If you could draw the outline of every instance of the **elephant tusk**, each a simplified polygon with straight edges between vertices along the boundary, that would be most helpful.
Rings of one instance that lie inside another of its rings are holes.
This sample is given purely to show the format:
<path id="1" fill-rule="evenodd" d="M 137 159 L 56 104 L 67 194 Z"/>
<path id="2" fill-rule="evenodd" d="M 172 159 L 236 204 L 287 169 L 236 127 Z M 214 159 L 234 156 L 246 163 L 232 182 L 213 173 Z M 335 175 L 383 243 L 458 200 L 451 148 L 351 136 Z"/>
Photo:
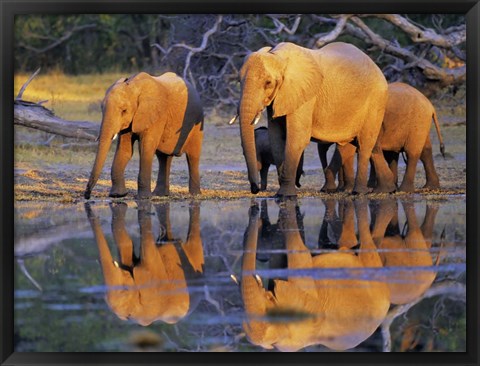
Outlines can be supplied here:
<path id="1" fill-rule="evenodd" d="M 236 114 L 229 122 L 228 124 L 231 125 L 237 120 L 238 116 L 238 114 Z"/>
<path id="2" fill-rule="evenodd" d="M 118 133 L 117 133 L 113 136 L 112 141 L 113 141 L 118 137 Z"/>
<path id="3" fill-rule="evenodd" d="M 259 275 L 257 274 L 255 274 L 255 278 L 258 284 L 258 285 L 263 287 L 263 284 L 261 279 Z"/>
<path id="4" fill-rule="evenodd" d="M 252 124 L 255 125 L 258 123 L 261 117 L 261 111 L 256 117 Z"/>
<path id="5" fill-rule="evenodd" d="M 231 274 L 230 277 L 237 285 L 239 285 L 239 281 L 238 280 L 234 274 Z"/>
<path id="6" fill-rule="evenodd" d="M 117 261 L 113 261 L 114 266 L 117 268 L 119 268 L 120 267 L 118 262 Z"/>

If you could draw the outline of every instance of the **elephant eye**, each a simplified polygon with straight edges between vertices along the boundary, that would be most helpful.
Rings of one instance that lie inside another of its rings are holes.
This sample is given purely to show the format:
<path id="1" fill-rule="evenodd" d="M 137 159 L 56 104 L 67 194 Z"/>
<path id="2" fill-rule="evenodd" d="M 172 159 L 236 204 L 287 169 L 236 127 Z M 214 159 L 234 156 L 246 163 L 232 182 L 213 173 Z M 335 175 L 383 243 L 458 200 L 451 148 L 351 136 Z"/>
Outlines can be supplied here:
<path id="1" fill-rule="evenodd" d="M 272 83 L 270 80 L 267 80 L 265 83 L 265 88 L 270 87 Z"/>
<path id="2" fill-rule="evenodd" d="M 125 115 L 125 114 L 127 111 L 127 109 L 122 109 L 121 114 L 124 115 Z"/>

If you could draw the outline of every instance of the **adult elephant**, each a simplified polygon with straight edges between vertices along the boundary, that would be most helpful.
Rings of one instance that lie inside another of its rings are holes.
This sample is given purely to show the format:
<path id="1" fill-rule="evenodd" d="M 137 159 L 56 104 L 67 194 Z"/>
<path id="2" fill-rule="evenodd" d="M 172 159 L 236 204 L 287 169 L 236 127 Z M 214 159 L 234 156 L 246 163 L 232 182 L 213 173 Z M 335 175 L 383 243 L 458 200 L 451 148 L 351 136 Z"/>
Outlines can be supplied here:
<path id="1" fill-rule="evenodd" d="M 295 181 L 296 171 L 302 153 L 311 140 L 319 142 L 345 144 L 355 139 L 359 146 L 359 161 L 354 190 L 358 193 L 368 193 L 367 183 L 368 161 L 372 155 L 380 181 L 376 191 L 390 192 L 395 189 L 392 175 L 379 149 L 375 145 L 381 126 L 387 99 L 387 83 L 381 71 L 367 55 L 354 46 L 336 41 L 318 50 L 312 50 L 290 43 L 281 43 L 272 49 L 265 47 L 247 57 L 240 71 L 241 87 L 240 110 L 239 108 L 241 140 L 248 171 L 248 176 L 252 193 L 259 192 L 254 132 L 252 124 L 263 110 L 267 107 L 269 135 L 273 154 L 279 175 L 280 187 L 277 193 L 279 197 L 296 195 Z"/>
<path id="2" fill-rule="evenodd" d="M 274 278 L 272 289 L 266 289 L 261 279 L 256 273 L 256 255 L 260 220 L 256 206 L 250 209 L 249 225 L 246 231 L 242 264 L 241 293 L 245 308 L 246 319 L 242 325 L 249 341 L 266 349 L 276 348 L 282 351 L 295 351 L 311 345 L 322 344 L 332 349 L 343 350 L 353 348 L 366 339 L 375 331 L 384 319 L 389 309 L 389 289 L 386 283 L 378 279 L 362 275 L 362 268 L 378 268 L 382 266 L 381 259 L 370 233 L 367 204 L 365 200 L 355 200 L 354 204 L 350 201 L 350 210 L 355 205 L 359 230 L 359 243 L 358 254 L 349 249 L 352 243 L 340 246 L 339 250 L 312 256 L 301 235 L 298 224 L 298 210 L 294 200 L 287 200 L 280 209 L 279 218 L 279 228 L 283 234 L 287 256 L 288 273 L 285 278 Z M 336 277 L 340 270 L 348 275 L 341 278 Z M 320 276 L 316 277 L 309 275 L 312 270 Z M 346 214 L 353 221 L 355 216 Z M 353 222 L 345 228 L 353 226 Z"/>
<path id="3" fill-rule="evenodd" d="M 151 197 L 151 179 L 153 156 L 157 156 L 159 163 L 158 179 L 153 194 L 159 196 L 169 195 L 169 176 L 172 157 L 186 154 L 189 170 L 189 193 L 200 194 L 199 162 L 203 137 L 203 111 L 199 97 L 193 86 L 170 71 L 158 77 L 142 72 L 129 78 L 119 80 L 108 89 L 102 104 L 103 114 L 96 157 L 84 195 L 86 199 L 90 198 L 91 192 L 99 177 L 112 142 L 118 136 L 118 142 L 111 170 L 112 187 L 109 196 L 114 197 L 124 197 L 127 193 L 124 175 L 126 166 L 132 156 L 134 142 L 139 139 L 140 165 L 138 180 L 138 198 L 142 199 Z"/>

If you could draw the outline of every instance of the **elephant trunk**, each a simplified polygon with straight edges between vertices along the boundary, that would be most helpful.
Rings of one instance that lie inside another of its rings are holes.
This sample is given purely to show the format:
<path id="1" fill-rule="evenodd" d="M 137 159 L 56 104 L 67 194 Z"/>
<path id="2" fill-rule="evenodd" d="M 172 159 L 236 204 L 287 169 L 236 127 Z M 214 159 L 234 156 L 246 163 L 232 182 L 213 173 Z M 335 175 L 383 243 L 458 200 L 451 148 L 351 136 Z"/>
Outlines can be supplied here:
<path id="1" fill-rule="evenodd" d="M 248 173 L 248 177 L 251 187 L 251 192 L 256 195 L 259 191 L 259 180 L 258 178 L 259 174 L 258 170 L 256 152 L 254 132 L 253 122 L 259 113 L 258 109 L 254 107 L 256 105 L 251 98 L 242 95 L 240 106 L 240 130 L 243 153 L 246 161 Z"/>
<path id="2" fill-rule="evenodd" d="M 113 139 L 117 133 L 109 128 L 105 128 L 105 125 L 102 121 L 102 126 L 99 139 L 95 161 L 84 194 L 84 199 L 89 199 L 91 194 L 92 190 L 96 184 L 100 174 L 102 170 L 109 150 Z"/>

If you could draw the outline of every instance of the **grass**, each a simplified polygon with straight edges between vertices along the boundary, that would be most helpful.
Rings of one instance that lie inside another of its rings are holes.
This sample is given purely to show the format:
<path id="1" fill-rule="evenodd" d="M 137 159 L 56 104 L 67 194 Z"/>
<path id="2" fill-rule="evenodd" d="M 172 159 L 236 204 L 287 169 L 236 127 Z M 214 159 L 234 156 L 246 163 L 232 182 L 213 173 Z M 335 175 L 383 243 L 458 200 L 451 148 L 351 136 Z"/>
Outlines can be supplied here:
<path id="1" fill-rule="evenodd" d="M 71 144 L 72 140 L 56 136 L 47 147 L 41 144 L 49 140 L 50 134 L 15 126 L 15 194 L 17 200 L 44 200 L 62 202 L 76 202 L 81 199 L 95 157 L 96 145 L 62 147 L 66 142 Z M 206 112 L 206 121 L 201 161 L 202 193 L 199 199 L 251 198 L 237 124 L 231 126 L 227 124 L 229 118 L 223 119 L 226 111 L 210 110 Z M 117 73 L 90 75 L 68 76 L 58 72 L 40 74 L 30 84 L 23 95 L 23 99 L 36 102 L 47 99 L 45 106 L 64 119 L 97 121 L 101 120 L 100 104 L 106 89 L 117 80 L 128 75 Z M 437 110 L 448 157 L 445 161 L 439 154 L 438 139 L 432 123 L 431 134 L 437 171 L 440 177 L 442 190 L 428 193 L 436 198 L 449 194 L 464 194 L 466 187 L 466 143 L 465 104 L 460 91 L 455 99 L 445 97 L 433 102 Z M 300 197 L 325 195 L 318 192 L 323 183 L 323 178 L 315 144 L 310 144 L 305 153 L 305 175 L 302 179 L 302 187 L 298 192 Z M 171 179 L 171 199 L 188 199 L 188 170 L 185 157 L 173 159 Z M 98 183 L 92 195 L 93 198 L 107 199 L 110 186 L 109 174 L 115 143 L 112 148 Z M 136 194 L 136 183 L 138 171 L 138 153 L 136 148 L 126 173 L 129 200 Z M 278 188 L 276 174 L 271 166 L 268 190 L 259 195 L 265 197 L 272 196 Z M 29 76 L 25 74 L 15 75 L 15 95 Z M 423 169 L 420 163 L 417 169 L 416 187 L 420 188 L 425 182 Z M 400 164 L 400 178 L 405 166 Z M 154 163 L 154 172 L 158 169 Z M 152 189 L 155 183 L 152 178 Z M 418 189 L 417 193 L 425 193 Z"/>

